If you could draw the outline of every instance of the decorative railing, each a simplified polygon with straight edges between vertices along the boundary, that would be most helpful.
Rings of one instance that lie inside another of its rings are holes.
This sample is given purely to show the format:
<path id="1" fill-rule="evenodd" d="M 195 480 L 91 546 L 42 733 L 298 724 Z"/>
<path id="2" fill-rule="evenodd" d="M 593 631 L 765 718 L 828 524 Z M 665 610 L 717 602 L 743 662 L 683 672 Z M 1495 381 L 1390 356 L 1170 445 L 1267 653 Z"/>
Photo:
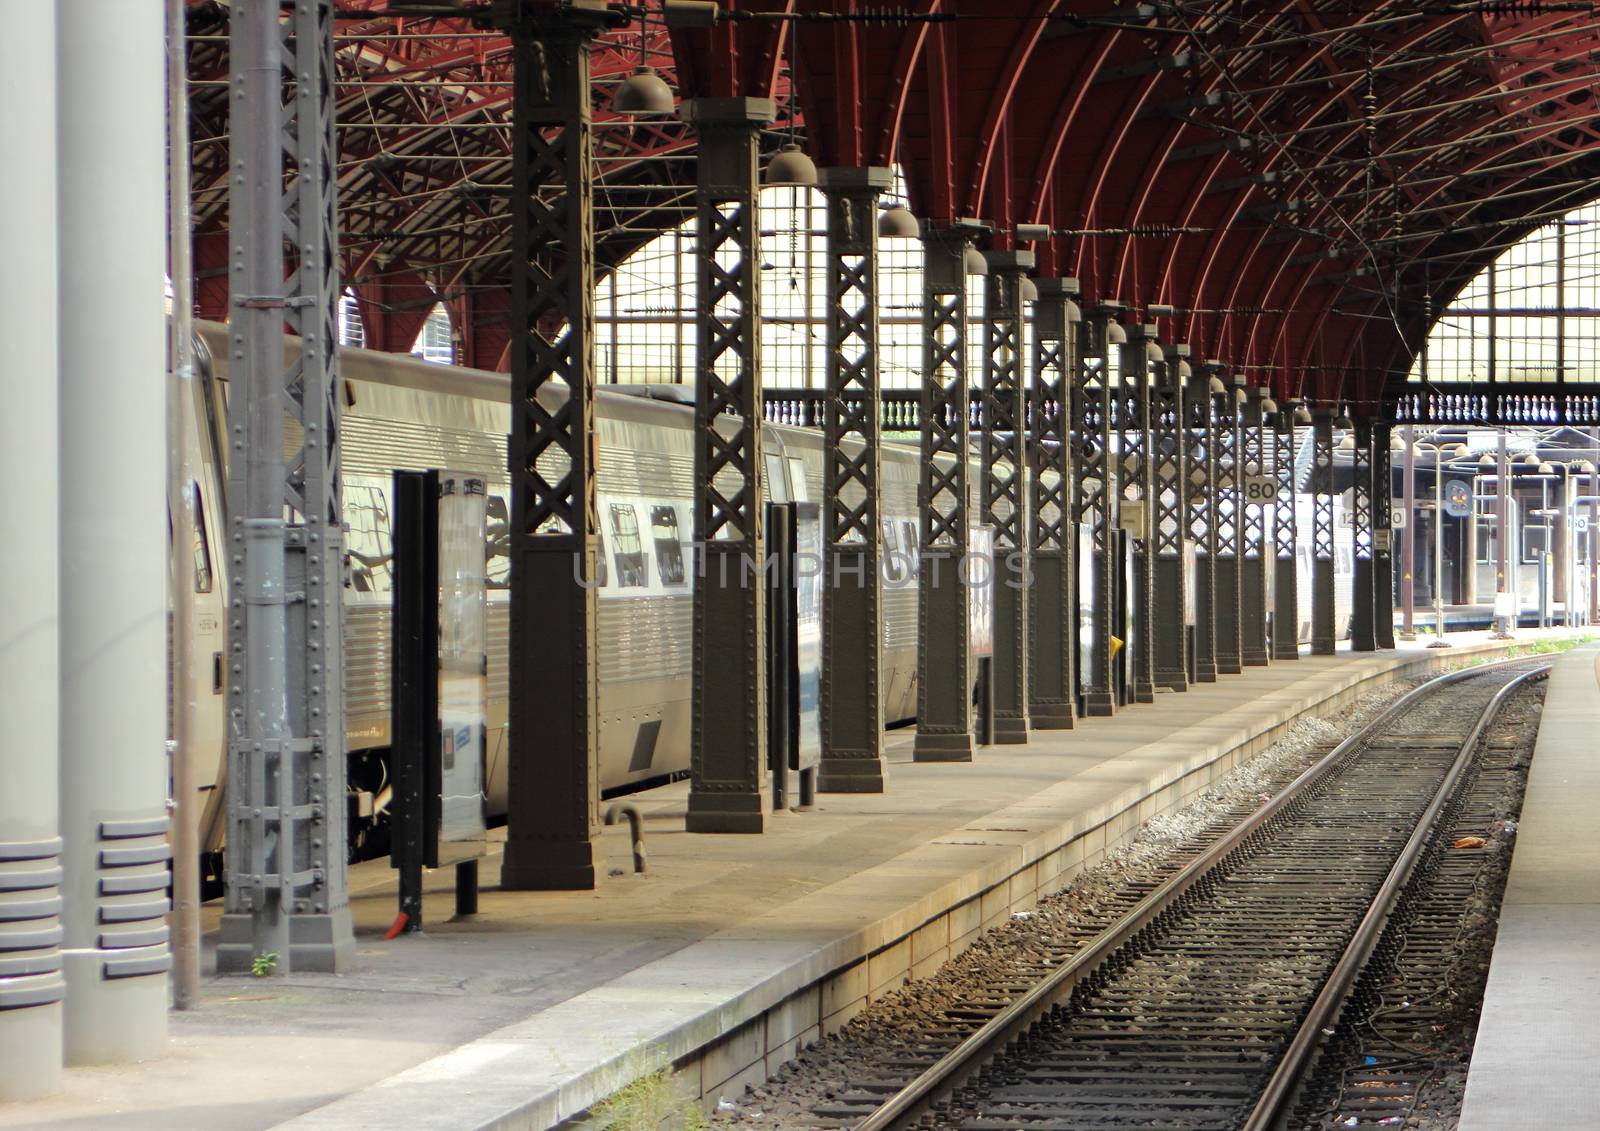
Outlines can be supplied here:
<path id="1" fill-rule="evenodd" d="M 821 428 L 824 422 L 826 391 L 821 389 L 769 388 L 763 390 L 763 415 L 768 422 L 800 427 Z M 918 432 L 921 426 L 921 408 L 919 391 L 911 389 L 883 390 L 880 397 L 882 429 L 887 432 Z M 969 393 L 969 425 L 973 430 L 984 427 L 980 393 L 975 390 Z M 1052 418 L 1062 407 L 1053 399 L 1044 403 L 1044 411 Z M 1021 415 L 1028 427 L 1032 428 L 1034 407 L 1030 401 Z"/>
<path id="2" fill-rule="evenodd" d="M 1600 386 L 1591 385 L 1558 387 L 1548 386 L 1537 390 L 1515 391 L 1506 386 L 1431 383 L 1421 388 L 1409 386 L 1395 399 L 1395 421 L 1408 424 L 1492 424 L 1540 426 L 1567 425 L 1593 426 L 1600 423 Z"/>

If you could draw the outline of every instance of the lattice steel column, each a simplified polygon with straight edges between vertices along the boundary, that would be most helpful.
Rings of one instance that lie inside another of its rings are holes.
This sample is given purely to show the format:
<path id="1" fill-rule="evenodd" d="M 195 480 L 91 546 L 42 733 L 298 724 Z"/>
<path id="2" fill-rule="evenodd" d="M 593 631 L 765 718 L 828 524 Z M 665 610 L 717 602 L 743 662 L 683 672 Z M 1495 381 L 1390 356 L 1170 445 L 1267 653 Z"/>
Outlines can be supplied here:
<path id="1" fill-rule="evenodd" d="M 1267 559 L 1269 555 L 1267 501 L 1262 485 L 1272 477 L 1263 403 L 1265 392 L 1258 387 L 1251 387 L 1241 408 L 1239 453 L 1242 472 L 1236 491 L 1242 506 L 1240 573 L 1240 608 L 1241 660 L 1245 666 L 1264 666 L 1271 661 L 1267 637 L 1268 577 Z"/>
<path id="2" fill-rule="evenodd" d="M 593 317 L 594 257 L 590 66 L 591 36 L 606 23 L 602 15 L 574 12 L 561 21 L 524 19 L 511 28 L 514 50 L 511 361 L 512 374 L 510 648 L 508 667 L 512 684 L 508 767 L 508 827 L 501 886 L 511 890 L 587 890 L 599 882 L 598 610 L 597 567 L 597 429 L 594 411 Z"/>
<path id="3" fill-rule="evenodd" d="M 765 549 L 761 510 L 765 496 L 760 440 L 763 416 L 760 373 L 759 238 L 757 161 L 759 131 L 776 112 L 770 99 L 708 98 L 684 103 L 683 114 L 699 133 L 696 252 L 698 297 L 695 409 L 695 531 L 698 565 L 694 594 L 691 784 L 687 825 L 690 832 L 762 832 L 770 798 L 766 740 Z"/>
<path id="4" fill-rule="evenodd" d="M 878 337 L 876 216 L 878 196 L 892 183 L 892 171 L 885 168 L 828 168 L 820 173 L 828 207 L 828 324 L 827 397 L 824 407 L 824 478 L 823 519 L 826 542 L 826 589 L 821 700 L 823 746 L 818 786 L 824 792 L 882 792 L 887 775 L 882 743 L 881 672 L 882 627 L 879 445 L 881 428 Z"/>
<path id="5" fill-rule="evenodd" d="M 1072 502 L 1075 490 L 1071 427 L 1072 384 L 1078 361 L 1081 312 L 1069 296 L 1079 293 L 1076 279 L 1039 279 L 1033 319 L 1034 371 L 1029 397 L 1031 442 L 1028 449 L 1031 463 L 1030 553 L 1033 582 L 1029 603 L 1029 711 L 1032 724 L 1037 729 L 1071 729 L 1074 724 L 1074 666 L 1078 641 L 1076 612 L 1073 600 L 1076 530 L 1072 523 Z"/>
<path id="6" fill-rule="evenodd" d="M 1153 677 L 1156 685 L 1179 692 L 1188 690 L 1188 599 L 1187 552 L 1189 543 L 1187 433 L 1183 394 L 1191 375 L 1187 345 L 1171 345 L 1157 367 L 1157 378 L 1150 391 L 1151 461 L 1153 465 L 1153 500 L 1152 533 L 1155 556 L 1153 567 L 1153 618 L 1158 626 L 1153 643 Z"/>
<path id="7" fill-rule="evenodd" d="M 984 254 L 990 270 L 986 278 L 984 383 L 982 400 L 981 487 L 981 519 L 993 527 L 995 564 L 992 674 L 995 742 L 1005 744 L 1026 743 L 1028 736 L 1028 632 L 1029 576 L 1026 478 L 1028 431 L 1023 397 L 1022 364 L 1023 313 L 1020 289 L 1024 273 L 1034 266 L 1034 253 L 1027 251 L 991 251 Z"/>
<path id="8" fill-rule="evenodd" d="M 1219 385 L 1209 365 L 1191 376 L 1184 404 L 1188 438 L 1188 513 L 1190 533 L 1195 543 L 1195 621 L 1194 662 L 1196 682 L 1215 682 L 1217 677 L 1215 604 L 1218 512 L 1214 388 Z"/>
<path id="9" fill-rule="evenodd" d="M 1373 529 L 1373 431 L 1370 417 L 1360 416 L 1354 419 L 1352 514 L 1352 539 L 1353 555 L 1351 640 L 1353 651 L 1366 652 L 1375 650 L 1374 534 Z"/>
<path id="10" fill-rule="evenodd" d="M 972 670 L 967 593 L 957 570 L 966 551 L 969 524 L 968 459 L 970 412 L 965 360 L 965 251 L 975 231 L 964 227 L 935 229 L 929 226 L 924 231 L 923 376 L 920 402 L 921 462 L 919 481 L 920 540 L 918 570 L 918 723 L 913 752 L 915 761 L 970 761 L 973 754 L 972 711 Z"/>
<path id="11" fill-rule="evenodd" d="M 1221 674 L 1236 674 L 1242 671 L 1243 640 L 1241 598 L 1241 559 L 1244 547 L 1244 519 L 1241 488 L 1242 452 L 1240 420 L 1243 376 L 1234 374 L 1231 383 L 1224 381 L 1225 389 L 1214 396 L 1217 417 L 1214 427 L 1214 437 L 1217 449 L 1217 523 L 1214 601 L 1216 641 L 1215 650 L 1217 671 Z"/>
<path id="12" fill-rule="evenodd" d="M 229 644 L 228 885 L 217 963 L 220 972 L 246 971 L 256 955 L 276 953 L 276 970 L 342 971 L 355 956 L 346 875 L 342 605 L 344 568 L 340 465 L 342 390 L 338 369 L 336 308 L 339 299 L 334 124 L 333 2 L 300 0 L 281 23 L 278 3 L 256 0 L 236 6 L 230 29 L 233 161 L 230 349 L 237 374 L 229 408 Z M 285 415 L 299 424 L 299 448 L 286 462 L 283 456 Z M 298 358 L 284 363 L 284 323 L 303 341 Z M 287 191 L 282 188 L 286 157 L 297 172 Z M 284 247 L 292 248 L 294 271 L 284 279 Z"/>
<path id="13" fill-rule="evenodd" d="M 1312 491 L 1312 626 L 1311 649 L 1313 655 L 1334 655 L 1336 650 L 1335 586 L 1333 412 L 1324 408 L 1313 412 Z"/>
<path id="14" fill-rule="evenodd" d="M 1120 586 L 1120 558 L 1114 538 L 1120 515 L 1118 461 L 1114 455 L 1115 401 L 1119 394 L 1120 348 L 1126 341 L 1126 332 L 1114 320 L 1122 306 L 1113 302 L 1097 305 L 1086 328 L 1089 338 L 1080 355 L 1073 393 L 1073 428 L 1077 450 L 1077 486 L 1074 515 L 1076 522 L 1090 526 L 1093 561 L 1094 593 L 1078 595 L 1079 606 L 1088 599 L 1091 630 L 1090 670 L 1080 673 L 1084 711 L 1089 716 L 1113 716 L 1118 705 L 1112 640 L 1114 625 L 1112 601 Z"/>
<path id="15" fill-rule="evenodd" d="M 1275 453 L 1274 465 L 1277 483 L 1277 494 L 1274 506 L 1274 613 L 1273 658 L 1277 660 L 1299 659 L 1298 635 L 1300 622 L 1296 560 L 1297 538 L 1295 503 L 1295 460 L 1297 449 L 1294 418 L 1299 410 L 1299 401 L 1288 401 L 1280 405 L 1273 434 Z"/>
<path id="16" fill-rule="evenodd" d="M 1129 528 L 1129 510 L 1137 520 L 1132 525 L 1134 631 L 1126 646 L 1131 648 L 1133 698 L 1138 702 L 1153 702 L 1155 692 L 1154 642 L 1165 626 L 1159 629 L 1154 617 L 1154 558 L 1151 539 L 1154 492 L 1154 462 L 1151 456 L 1151 389 L 1164 365 L 1164 355 L 1156 339 L 1156 326 L 1149 324 L 1137 327 L 1123 351 L 1122 389 L 1118 400 L 1123 490 L 1124 528 Z"/>
<path id="17" fill-rule="evenodd" d="M 1382 649 L 1394 649 L 1394 585 L 1393 566 L 1391 426 L 1389 420 L 1394 414 L 1390 412 L 1372 421 L 1372 483 L 1374 623 L 1375 645 Z"/>

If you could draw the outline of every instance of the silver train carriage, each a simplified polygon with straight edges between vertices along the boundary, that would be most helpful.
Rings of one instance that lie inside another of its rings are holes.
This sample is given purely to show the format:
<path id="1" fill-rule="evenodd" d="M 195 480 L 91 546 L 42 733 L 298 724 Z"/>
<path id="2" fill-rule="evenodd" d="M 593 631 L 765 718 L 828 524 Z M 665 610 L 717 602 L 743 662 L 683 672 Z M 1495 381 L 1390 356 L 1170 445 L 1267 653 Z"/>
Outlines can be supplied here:
<path id="1" fill-rule="evenodd" d="M 388 803 L 392 471 L 443 468 L 483 474 L 489 486 L 489 635 L 488 803 L 492 818 L 504 815 L 506 794 L 510 488 L 505 441 L 511 426 L 507 375 L 435 364 L 408 356 L 350 348 L 341 350 L 344 408 L 341 453 L 349 567 L 344 606 L 346 743 L 357 838 L 366 835 Z M 603 576 L 598 596 L 601 789 L 610 793 L 685 772 L 689 766 L 692 534 L 692 414 L 684 405 L 602 388 L 597 397 L 599 537 Z M 224 426 L 229 375 L 226 326 L 197 323 L 197 402 L 185 408 L 198 453 L 192 686 L 173 700 L 189 712 L 188 731 L 197 748 L 216 750 L 203 826 L 208 851 L 220 850 L 224 833 L 222 797 L 226 723 L 223 662 L 226 590 L 218 534 L 224 527 Z M 884 718 L 890 724 L 913 719 L 916 705 L 917 448 L 888 442 L 882 448 L 884 597 L 883 636 Z M 762 431 L 768 497 L 780 502 L 820 499 L 823 467 L 822 436 L 816 431 L 767 423 Z M 1350 566 L 1347 533 L 1336 568 L 1342 629 L 1348 629 Z M 1309 557 L 1303 544 L 1297 560 L 1301 598 L 1300 640 L 1309 640 Z M 977 468 L 974 460 L 969 502 L 977 508 Z M 300 444 L 292 426 L 284 445 L 291 454 Z"/>

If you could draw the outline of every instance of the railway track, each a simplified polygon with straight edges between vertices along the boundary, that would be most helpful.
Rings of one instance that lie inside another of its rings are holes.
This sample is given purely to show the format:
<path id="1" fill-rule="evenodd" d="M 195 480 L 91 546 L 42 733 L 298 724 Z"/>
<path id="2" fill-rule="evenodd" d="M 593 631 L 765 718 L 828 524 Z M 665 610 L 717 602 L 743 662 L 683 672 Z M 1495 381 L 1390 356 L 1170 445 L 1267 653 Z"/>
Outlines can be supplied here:
<path id="1" fill-rule="evenodd" d="M 1438 832 L 1460 808 L 1462 790 L 1491 721 L 1515 689 L 1549 669 L 1525 659 L 1452 673 L 1415 689 L 1334 749 L 1233 830 L 1127 909 L 1116 921 L 967 1034 L 904 1087 L 871 1097 L 879 1106 L 853 1124 L 861 1131 L 911 1127 L 979 1131 L 1004 1128 L 1075 1131 L 1136 1127 L 1154 1131 L 1246 1128 L 1255 1131 L 1285 1126 L 1390 918 Z M 997 1000 L 1013 996 L 1018 986 L 995 987 Z M 849 1107 L 819 1114 L 845 1117 Z"/>

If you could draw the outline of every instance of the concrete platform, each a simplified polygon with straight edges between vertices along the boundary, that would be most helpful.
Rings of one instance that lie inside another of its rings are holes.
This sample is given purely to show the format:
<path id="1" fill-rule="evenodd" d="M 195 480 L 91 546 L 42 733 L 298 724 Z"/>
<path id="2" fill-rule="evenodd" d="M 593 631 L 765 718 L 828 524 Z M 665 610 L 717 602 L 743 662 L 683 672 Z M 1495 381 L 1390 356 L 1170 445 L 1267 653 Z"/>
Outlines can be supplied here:
<path id="1" fill-rule="evenodd" d="M 972 764 L 912 764 L 910 732 L 891 735 L 892 782 L 883 795 L 823 795 L 816 812 L 776 814 L 764 836 L 692 836 L 683 831 L 686 785 L 635 797 L 646 813 L 650 872 L 614 875 L 597 893 L 518 893 L 497 891 L 498 856 L 486 861 L 480 915 L 451 923 L 450 872 L 432 878 L 423 935 L 382 941 L 395 910 L 392 875 L 383 861 L 351 872 L 359 958 L 346 976 L 209 977 L 202 1010 L 173 1016 L 170 1055 L 147 1064 L 69 1071 L 64 1094 L 46 1101 L 0 1108 L 0 1127 L 254 1129 L 281 1125 L 332 1131 L 390 1125 L 424 1128 L 547 1127 L 572 1117 L 637 1075 L 672 1064 L 683 1091 L 716 1099 L 768 1074 L 801 1045 L 843 1025 L 872 999 L 934 969 L 993 925 L 1059 887 L 1152 816 L 1176 805 L 1267 745 L 1304 711 L 1327 713 L 1387 682 L 1504 650 L 1479 635 L 1460 634 L 1449 650 L 1428 650 L 1420 640 L 1395 652 L 1281 661 L 1062 732 L 1036 732 L 1030 745 L 984 748 Z M 603 841 L 614 870 L 630 867 L 626 827 L 616 827 Z"/>
<path id="2" fill-rule="evenodd" d="M 1595 832 L 1600 799 L 1600 650 L 1585 646 L 1560 658 L 1552 671 L 1515 846 L 1459 1125 L 1460 1131 L 1504 1131 L 1510 1127 L 1540 1131 L 1584 1131 L 1600 1126 L 1600 905 L 1600 841 Z"/>

